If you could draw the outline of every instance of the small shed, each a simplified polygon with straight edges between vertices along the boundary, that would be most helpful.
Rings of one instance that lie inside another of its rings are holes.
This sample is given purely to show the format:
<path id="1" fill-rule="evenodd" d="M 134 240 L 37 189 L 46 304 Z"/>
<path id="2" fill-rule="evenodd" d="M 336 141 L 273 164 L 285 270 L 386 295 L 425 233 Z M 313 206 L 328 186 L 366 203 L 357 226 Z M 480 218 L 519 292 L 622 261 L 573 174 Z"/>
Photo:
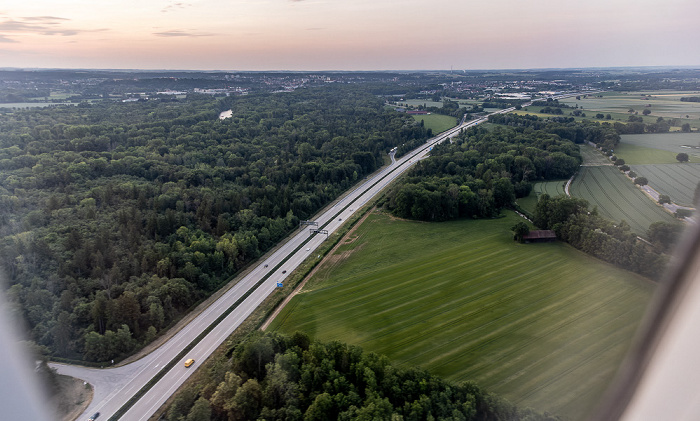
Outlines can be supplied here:
<path id="1" fill-rule="evenodd" d="M 552 242 L 556 240 L 556 235 L 554 231 L 550 230 L 532 230 L 527 234 L 523 236 L 523 242 L 529 243 Z"/>

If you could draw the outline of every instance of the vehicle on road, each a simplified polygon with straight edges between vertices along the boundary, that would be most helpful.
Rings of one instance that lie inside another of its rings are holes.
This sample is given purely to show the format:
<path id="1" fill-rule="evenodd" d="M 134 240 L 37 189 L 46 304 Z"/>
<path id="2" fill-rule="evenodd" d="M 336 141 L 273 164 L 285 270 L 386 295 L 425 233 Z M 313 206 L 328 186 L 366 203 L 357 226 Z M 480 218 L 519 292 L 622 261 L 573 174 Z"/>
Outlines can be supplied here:
<path id="1" fill-rule="evenodd" d="M 283 269 L 282 274 L 286 274 L 286 272 L 288 271 L 284 270 Z"/>
<path id="2" fill-rule="evenodd" d="M 267 264 L 265 264 L 264 267 L 266 268 L 270 265 Z"/>
<path id="3" fill-rule="evenodd" d="M 306 251 L 310 251 L 310 248 L 306 248 Z"/>
<path id="4" fill-rule="evenodd" d="M 189 367 L 195 363 L 194 359 L 190 359 L 186 360 L 184 364 L 186 366 L 184 367 Z"/>
<path id="5" fill-rule="evenodd" d="M 100 412 L 97 412 L 91 416 L 88 420 L 89 421 L 94 421 L 100 416 Z"/>

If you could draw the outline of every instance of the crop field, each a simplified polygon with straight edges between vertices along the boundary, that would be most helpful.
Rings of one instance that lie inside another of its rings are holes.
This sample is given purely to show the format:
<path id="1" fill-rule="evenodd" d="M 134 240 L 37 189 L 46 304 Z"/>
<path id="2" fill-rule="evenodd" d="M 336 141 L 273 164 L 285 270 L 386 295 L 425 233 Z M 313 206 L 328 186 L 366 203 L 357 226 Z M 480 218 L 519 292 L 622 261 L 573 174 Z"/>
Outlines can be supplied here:
<path id="1" fill-rule="evenodd" d="M 573 196 L 586 199 L 590 204 L 590 208 L 597 207 L 601 215 L 615 222 L 626 221 L 635 233 L 642 236 L 646 236 L 646 232 L 650 224 L 657 221 L 670 221 L 674 220 L 673 216 L 651 200 L 614 166 L 593 166 L 587 167 L 581 166 L 570 188 L 570 192 Z"/>
<path id="2" fill-rule="evenodd" d="M 422 119 L 426 128 L 432 129 L 433 133 L 436 134 L 440 133 L 453 127 L 457 124 L 457 119 L 454 117 L 445 115 L 437 114 L 429 114 L 425 115 L 413 115 L 413 118 L 419 123 Z"/>
<path id="3" fill-rule="evenodd" d="M 521 219 L 508 211 L 505 217 L 488 220 L 463 220 L 440 223 L 429 223 L 398 220 L 382 213 L 373 213 L 334 254 L 328 256 L 306 286 L 279 315 L 270 328 L 289 333 L 300 330 L 322 340 L 341 340 L 387 356 L 398 365 L 416 365 L 453 381 L 473 381 L 517 404 L 581 419 L 590 411 L 610 380 L 627 348 L 654 287 L 650 281 L 597 260 L 562 243 L 520 244 L 513 241 L 510 228 Z"/>
<path id="4" fill-rule="evenodd" d="M 679 153 L 687 153 L 691 159 L 690 162 L 700 162 L 700 134 L 696 133 L 662 133 L 659 134 L 622 135 L 621 140 L 615 151 L 616 155 L 624 158 L 627 163 L 636 164 L 654 164 L 673 163 L 678 162 L 675 157 Z"/>
<path id="5" fill-rule="evenodd" d="M 685 164 L 675 163 L 677 164 L 641 165 L 635 165 L 630 168 L 636 172 L 638 176 L 643 176 L 647 178 L 650 186 L 662 194 L 668 195 L 674 203 L 685 206 L 693 206 L 693 199 L 695 190 L 700 182 L 700 164 L 685 163 Z"/>
<path id="6" fill-rule="evenodd" d="M 0 108 L 6 108 L 11 109 L 15 108 L 19 109 L 30 108 L 37 108 L 53 106 L 60 105 L 78 105 L 75 103 L 64 103 L 42 102 L 25 102 L 23 103 L 0 103 Z"/>
<path id="7" fill-rule="evenodd" d="M 661 164 L 671 164 L 675 162 L 677 163 L 676 156 L 678 154 L 665 150 L 624 143 L 619 143 L 615 148 L 614 153 L 617 157 L 623 159 L 627 165 Z M 698 158 L 689 154 L 689 160 L 692 162 L 697 162 Z"/>
<path id="8" fill-rule="evenodd" d="M 602 98 L 595 96 L 578 100 L 574 97 L 560 100 L 560 102 L 584 108 L 584 112 L 588 114 L 593 110 L 605 113 L 611 113 L 613 119 L 625 121 L 629 115 L 628 110 L 633 109 L 640 117 L 645 108 L 651 110 L 651 116 L 645 117 L 645 122 L 649 123 L 655 121 L 658 116 L 667 119 L 679 119 L 679 125 L 687 122 L 694 128 L 700 128 L 700 103 L 681 102 L 680 97 L 700 96 L 698 92 L 648 91 L 626 93 L 614 92 L 605 92 L 600 94 Z"/>
<path id="9" fill-rule="evenodd" d="M 583 160 L 583 166 L 613 165 L 609 158 L 604 155 L 598 150 L 588 144 L 582 144 L 578 146 Z"/>
<path id="10" fill-rule="evenodd" d="M 535 208 L 541 194 L 545 193 L 552 197 L 566 194 L 564 187 L 568 180 L 564 179 L 565 180 L 557 180 L 537 182 L 533 184 L 533 188 L 529 195 L 526 197 L 518 199 L 517 202 L 522 208 L 532 213 L 535 211 Z"/>

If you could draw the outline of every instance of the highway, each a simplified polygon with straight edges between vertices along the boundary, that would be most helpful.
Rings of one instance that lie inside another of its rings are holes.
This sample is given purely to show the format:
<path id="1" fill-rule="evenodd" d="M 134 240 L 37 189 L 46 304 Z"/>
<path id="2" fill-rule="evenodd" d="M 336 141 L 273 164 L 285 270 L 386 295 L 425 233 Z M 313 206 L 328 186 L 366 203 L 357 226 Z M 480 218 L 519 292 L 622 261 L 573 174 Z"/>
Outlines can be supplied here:
<path id="1" fill-rule="evenodd" d="M 135 362 L 116 368 L 96 369 L 55 363 L 51 364 L 59 373 L 81 379 L 93 385 L 94 389 L 93 400 L 78 420 L 86 419 L 96 412 L 100 412 L 100 419 L 147 420 L 184 382 L 236 329 L 258 306 L 271 293 L 326 239 L 326 234 L 310 234 L 309 227 L 305 227 L 255 267 L 234 286 L 155 351 Z M 432 146 L 458 134 L 460 130 L 487 121 L 487 116 L 466 122 L 438 135 L 399 159 L 391 155 L 392 163 L 370 177 L 344 197 L 315 217 L 319 229 L 327 230 L 330 235 L 360 208 L 369 202 L 389 184 L 418 161 L 427 157 Z M 236 307 L 185 355 L 179 357 L 174 366 L 156 383 L 120 418 L 112 416 L 198 336 L 237 303 Z M 192 357 L 196 362 L 191 368 L 184 368 L 184 361 Z M 515 109 L 509 108 L 494 113 L 506 113 Z"/>

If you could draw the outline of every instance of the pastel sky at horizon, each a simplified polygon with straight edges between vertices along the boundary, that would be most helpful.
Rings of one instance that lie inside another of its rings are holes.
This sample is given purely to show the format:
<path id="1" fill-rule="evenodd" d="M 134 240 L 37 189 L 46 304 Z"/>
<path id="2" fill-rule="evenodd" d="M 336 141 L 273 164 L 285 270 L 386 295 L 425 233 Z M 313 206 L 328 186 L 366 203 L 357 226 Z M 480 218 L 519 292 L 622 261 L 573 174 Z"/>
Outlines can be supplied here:
<path id="1" fill-rule="evenodd" d="M 0 6 L 0 67 L 231 70 L 391 70 L 646 66 L 700 66 L 700 0 L 494 0 L 470 1 L 448 0 L 38 0 L 5 0 Z"/>

